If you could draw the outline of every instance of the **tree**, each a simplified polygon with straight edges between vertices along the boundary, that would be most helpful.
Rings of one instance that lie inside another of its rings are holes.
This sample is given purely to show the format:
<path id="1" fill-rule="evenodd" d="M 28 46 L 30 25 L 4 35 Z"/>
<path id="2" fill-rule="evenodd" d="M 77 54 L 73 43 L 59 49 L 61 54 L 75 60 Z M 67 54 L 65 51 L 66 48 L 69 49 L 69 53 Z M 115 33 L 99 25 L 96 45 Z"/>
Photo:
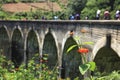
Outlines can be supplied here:
<path id="1" fill-rule="evenodd" d="M 85 6 L 87 0 L 69 0 L 68 5 L 67 4 L 68 11 L 70 14 L 75 13 L 79 13 L 79 15 Z"/>
<path id="2" fill-rule="evenodd" d="M 103 16 L 105 10 L 106 10 L 110 11 L 112 19 L 114 16 L 114 14 L 117 7 L 118 9 L 118 7 L 120 3 L 120 1 L 118 0 L 87 0 L 86 6 L 85 7 L 82 11 L 82 15 L 84 16 L 88 15 L 90 19 L 95 19 L 96 13 L 96 12 L 99 8 L 101 11 L 101 16 Z M 102 18 L 103 20 L 103 17 Z"/>

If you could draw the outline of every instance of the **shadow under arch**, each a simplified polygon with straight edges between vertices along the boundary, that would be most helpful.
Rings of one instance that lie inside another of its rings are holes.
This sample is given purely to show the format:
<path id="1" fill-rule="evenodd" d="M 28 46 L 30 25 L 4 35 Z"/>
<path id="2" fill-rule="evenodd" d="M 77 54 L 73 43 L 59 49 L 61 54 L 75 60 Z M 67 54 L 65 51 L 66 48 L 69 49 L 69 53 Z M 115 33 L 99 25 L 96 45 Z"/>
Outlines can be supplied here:
<path id="1" fill-rule="evenodd" d="M 0 54 L 4 55 L 4 57 L 5 55 L 7 59 L 8 59 L 12 58 L 10 56 L 10 40 L 7 29 L 6 27 L 1 27 L 0 30 Z"/>
<path id="2" fill-rule="evenodd" d="M 119 67 L 120 63 L 120 59 L 116 52 L 111 48 L 109 48 L 106 46 L 105 46 L 100 49 L 99 50 L 96 55 L 94 59 L 95 62 L 97 66 L 97 70 L 102 73 L 104 72 L 108 73 L 113 71 L 116 70 L 120 70 L 120 65 Z"/>
<path id="3" fill-rule="evenodd" d="M 42 57 L 47 57 L 47 61 L 49 61 L 45 64 L 47 64 L 49 69 L 52 69 L 58 65 L 58 59 L 57 46 L 55 40 L 55 39 L 52 34 L 51 32 L 48 32 L 45 36 L 43 44 L 42 53 Z"/>
<path id="4" fill-rule="evenodd" d="M 62 56 L 62 67 L 64 64 L 65 72 L 65 77 L 68 77 L 72 80 L 77 77 L 81 77 L 79 78 L 82 79 L 82 76 L 79 71 L 79 65 L 82 64 L 82 59 L 80 54 L 78 54 L 77 49 L 78 51 L 78 47 L 74 48 L 73 50 L 68 53 L 66 53 L 68 48 L 73 45 L 76 45 L 77 44 L 75 40 L 74 40 L 72 36 L 71 36 L 69 37 L 68 37 L 64 45 Z"/>
<path id="5" fill-rule="evenodd" d="M 92 53 L 92 61 L 94 59 L 97 53 L 102 47 L 107 46 L 113 49 L 118 55 L 120 58 L 120 45 L 119 47 L 120 44 L 116 42 L 118 41 L 113 38 L 109 38 L 112 36 L 108 34 L 108 35 L 105 36 L 107 37 L 103 37 L 98 40 L 94 46 Z"/>
<path id="6" fill-rule="evenodd" d="M 119 53 L 119 48 L 118 50 L 119 47 L 115 39 L 113 38 L 112 38 L 111 34 L 107 34 L 106 37 L 101 38 L 96 44 L 93 50 L 93 58 L 97 65 L 97 68 L 99 72 L 103 73 L 103 72 L 107 73 L 111 72 L 115 70 L 120 70 L 119 64 L 120 66 L 120 59 L 118 51 Z"/>
<path id="7" fill-rule="evenodd" d="M 21 31 L 17 28 L 15 29 L 14 29 L 12 37 L 11 46 L 11 57 L 13 64 L 14 62 L 15 68 L 18 68 L 22 63 L 24 59 L 24 48 L 23 37 Z"/>
<path id="8" fill-rule="evenodd" d="M 33 30 L 30 30 L 27 36 L 26 45 L 26 63 L 30 62 L 28 61 L 32 59 L 36 62 L 34 63 L 39 63 L 39 45 L 37 36 L 36 32 L 32 29 Z"/>

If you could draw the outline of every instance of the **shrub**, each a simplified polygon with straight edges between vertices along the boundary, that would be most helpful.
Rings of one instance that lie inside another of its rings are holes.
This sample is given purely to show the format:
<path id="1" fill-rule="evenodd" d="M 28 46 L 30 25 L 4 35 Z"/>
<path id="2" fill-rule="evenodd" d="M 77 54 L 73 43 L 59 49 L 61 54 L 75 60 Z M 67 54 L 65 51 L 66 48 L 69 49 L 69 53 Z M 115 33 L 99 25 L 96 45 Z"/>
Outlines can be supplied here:
<path id="1" fill-rule="evenodd" d="M 57 69 L 55 66 L 54 70 L 49 70 L 47 66 L 44 64 L 37 64 L 36 65 L 35 60 L 30 60 L 28 64 L 28 66 L 26 69 L 25 66 L 27 65 L 23 64 L 18 68 L 15 68 L 12 62 L 11 61 L 7 61 L 3 55 L 1 55 L 0 58 L 0 80 L 57 80 Z"/>

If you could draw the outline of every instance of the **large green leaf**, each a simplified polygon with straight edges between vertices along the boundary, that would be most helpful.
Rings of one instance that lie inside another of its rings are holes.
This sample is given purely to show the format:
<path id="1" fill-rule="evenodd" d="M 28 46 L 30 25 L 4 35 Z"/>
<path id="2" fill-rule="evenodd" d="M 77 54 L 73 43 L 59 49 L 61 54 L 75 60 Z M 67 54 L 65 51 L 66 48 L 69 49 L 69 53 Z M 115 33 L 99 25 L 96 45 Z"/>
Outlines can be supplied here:
<path id="1" fill-rule="evenodd" d="M 95 62 L 88 62 L 89 65 L 90 63 L 90 70 L 93 71 L 95 70 L 96 66 Z"/>
<path id="2" fill-rule="evenodd" d="M 91 42 L 83 42 L 83 45 L 93 45 L 95 43 Z"/>
<path id="3" fill-rule="evenodd" d="M 67 50 L 67 53 L 69 53 L 72 49 L 76 47 L 78 45 L 74 45 L 70 46 Z"/>
<path id="4" fill-rule="evenodd" d="M 90 67 L 90 64 L 83 64 L 79 66 L 79 70 L 82 75 L 86 74 L 84 73 L 87 72 Z"/>

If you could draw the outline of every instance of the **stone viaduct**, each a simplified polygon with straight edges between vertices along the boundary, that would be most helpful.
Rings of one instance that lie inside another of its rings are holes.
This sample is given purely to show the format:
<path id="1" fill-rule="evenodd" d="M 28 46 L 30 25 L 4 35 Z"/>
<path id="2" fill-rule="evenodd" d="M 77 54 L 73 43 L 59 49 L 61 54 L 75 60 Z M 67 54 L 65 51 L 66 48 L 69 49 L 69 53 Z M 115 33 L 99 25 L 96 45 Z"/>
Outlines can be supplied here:
<path id="1" fill-rule="evenodd" d="M 81 41 L 85 42 L 86 41 L 91 41 L 95 44 L 84 46 L 85 47 L 89 48 L 90 52 L 87 55 L 89 61 L 95 61 L 98 67 L 98 68 L 101 72 L 115 70 L 120 70 L 120 66 L 119 68 L 120 62 L 120 21 L 114 20 L 85 20 L 71 21 L 67 20 L 50 21 L 49 20 L 43 21 L 7 21 L 1 20 L 0 23 L 0 50 L 1 54 L 5 55 L 7 58 L 13 61 L 16 67 L 17 67 L 23 63 L 28 63 L 29 59 L 32 59 L 33 55 L 38 53 L 39 55 L 38 60 L 44 55 L 42 54 L 47 54 L 48 58 L 48 66 L 52 69 L 55 65 L 64 67 L 65 69 L 65 77 L 69 77 L 73 78 L 81 74 L 78 71 L 78 65 L 83 62 L 81 62 L 81 56 L 77 53 L 77 49 L 72 51 L 68 54 L 66 52 L 69 47 L 77 43 L 74 38 L 76 36 L 82 36 Z M 70 31 L 71 33 L 73 30 L 74 34 L 70 36 Z M 72 77 L 71 76 L 72 73 Z"/>

